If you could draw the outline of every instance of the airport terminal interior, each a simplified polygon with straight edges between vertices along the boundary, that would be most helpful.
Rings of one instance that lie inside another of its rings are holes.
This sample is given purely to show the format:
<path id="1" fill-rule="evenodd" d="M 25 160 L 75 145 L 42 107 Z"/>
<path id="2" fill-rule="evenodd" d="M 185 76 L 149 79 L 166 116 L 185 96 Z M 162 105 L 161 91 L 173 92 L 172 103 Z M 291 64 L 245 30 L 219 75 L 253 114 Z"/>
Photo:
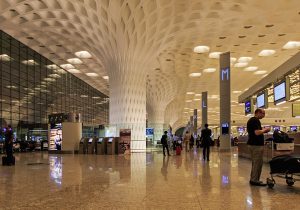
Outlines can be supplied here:
<path id="1" fill-rule="evenodd" d="M 0 209 L 285 209 L 299 209 L 300 187 L 300 166 L 294 165 L 299 171 L 271 173 L 269 161 L 281 155 L 300 156 L 300 2 L 296 0 L 75 0 L 0 0 L 0 152 L 3 164 L 7 159 L 7 135 L 11 134 L 14 163 L 0 165 Z M 264 134 L 262 180 L 267 186 L 250 186 L 251 159 L 247 144 L 248 136 L 246 125 L 257 108 L 264 109 L 266 114 L 261 120 L 262 128 L 269 130 Z M 205 159 L 202 152 L 201 131 L 206 123 L 211 130 L 210 140 L 210 160 Z M 170 155 L 164 154 L 163 147 L 168 147 Z M 162 136 L 166 130 L 167 136 L 166 145 Z M 187 137 L 191 141 L 185 145 Z"/>

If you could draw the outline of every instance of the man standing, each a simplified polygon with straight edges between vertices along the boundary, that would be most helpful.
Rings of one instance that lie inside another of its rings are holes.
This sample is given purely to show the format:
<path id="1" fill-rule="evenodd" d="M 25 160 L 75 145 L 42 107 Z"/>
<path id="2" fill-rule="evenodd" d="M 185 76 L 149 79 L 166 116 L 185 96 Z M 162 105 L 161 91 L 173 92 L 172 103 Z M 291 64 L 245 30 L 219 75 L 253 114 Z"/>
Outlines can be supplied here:
<path id="1" fill-rule="evenodd" d="M 208 124 L 204 124 L 205 128 L 201 130 L 201 137 L 203 148 L 203 160 L 205 160 L 205 158 L 208 162 L 209 160 L 210 147 L 211 141 L 211 136 L 212 132 L 211 129 L 208 128 Z"/>
<path id="2" fill-rule="evenodd" d="M 271 128 L 266 128 L 262 129 L 261 125 L 260 120 L 261 119 L 265 117 L 265 111 L 259 108 L 255 110 L 255 115 L 248 120 L 247 124 L 248 138 L 248 142 L 247 142 L 251 157 L 252 161 L 252 165 L 250 178 L 250 182 L 248 182 L 252 185 L 259 186 L 265 186 L 268 185 L 260 181 L 260 179 L 263 163 L 264 141 L 264 135 L 262 134 L 269 132 Z"/>
<path id="3" fill-rule="evenodd" d="M 161 143 L 163 147 L 163 155 L 166 156 L 165 153 L 165 147 L 167 150 L 168 156 L 170 156 L 169 152 L 168 143 L 167 130 L 166 132 L 165 130 L 164 135 L 162 135 L 161 139 Z"/>
<path id="4" fill-rule="evenodd" d="M 7 164 L 9 165 L 13 165 L 13 133 L 12 129 L 10 125 L 8 125 L 6 129 L 5 136 L 5 147 L 7 158 Z"/>

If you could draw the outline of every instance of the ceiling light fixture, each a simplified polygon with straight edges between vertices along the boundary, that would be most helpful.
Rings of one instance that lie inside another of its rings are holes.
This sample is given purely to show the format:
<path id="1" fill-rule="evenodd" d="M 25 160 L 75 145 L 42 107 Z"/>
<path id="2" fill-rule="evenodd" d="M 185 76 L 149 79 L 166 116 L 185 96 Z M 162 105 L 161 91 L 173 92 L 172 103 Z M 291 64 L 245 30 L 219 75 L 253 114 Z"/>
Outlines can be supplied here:
<path id="1" fill-rule="evenodd" d="M 234 67 L 241 68 L 245 67 L 249 64 L 246 62 L 238 62 L 240 63 L 236 63 L 235 62 Z"/>
<path id="2" fill-rule="evenodd" d="M 200 77 L 201 75 L 201 73 L 199 72 L 193 72 L 195 73 L 190 73 L 189 76 L 192 77 Z"/>
<path id="3" fill-rule="evenodd" d="M 106 80 L 109 80 L 109 76 L 103 76 L 102 78 Z"/>
<path id="4" fill-rule="evenodd" d="M 195 47 L 193 51 L 196 53 L 204 53 L 209 52 L 210 48 L 207 46 L 199 46 Z"/>
<path id="5" fill-rule="evenodd" d="M 208 73 L 212 73 L 216 71 L 216 68 L 207 68 L 203 70 L 203 72 Z"/>
<path id="6" fill-rule="evenodd" d="M 255 71 L 259 68 L 255 66 L 251 66 L 246 68 L 245 67 L 244 71 Z"/>
<path id="7" fill-rule="evenodd" d="M 77 64 L 82 64 L 83 62 L 78 58 L 71 58 L 66 60 L 68 61 L 68 62 L 72 64 L 79 65 Z"/>
<path id="8" fill-rule="evenodd" d="M 60 67 L 67 70 L 70 69 L 75 69 L 75 67 L 71 64 L 64 64 L 60 65 Z"/>
<path id="9" fill-rule="evenodd" d="M 262 50 L 258 55 L 263 57 L 267 56 L 271 56 L 271 55 L 275 54 L 276 51 L 274 50 Z"/>
<path id="10" fill-rule="evenodd" d="M 1 54 L 0 57 L 1 61 L 11 61 L 12 58 L 6 54 Z"/>
<path id="11" fill-rule="evenodd" d="M 259 75 L 267 73 L 267 71 L 265 70 L 258 70 L 260 71 L 255 71 L 254 73 L 255 75 Z"/>
<path id="12" fill-rule="evenodd" d="M 97 77 L 100 76 L 96 73 L 85 73 L 87 76 L 92 77 Z"/>
<path id="13" fill-rule="evenodd" d="M 54 70 L 58 68 L 58 66 L 54 64 L 49 65 L 45 66 L 49 69 L 50 69 Z"/>
<path id="14" fill-rule="evenodd" d="M 222 52 L 212 52 L 209 54 L 209 58 L 215 59 L 219 59 L 220 55 Z"/>
<path id="15" fill-rule="evenodd" d="M 252 61 L 254 59 L 251 57 L 241 57 L 238 59 L 238 63 L 239 62 L 243 63 Z"/>
<path id="16" fill-rule="evenodd" d="M 186 92 L 187 95 L 192 95 L 196 93 L 193 92 Z"/>
<path id="17" fill-rule="evenodd" d="M 37 65 L 39 64 L 32 59 L 28 59 L 30 60 L 23 60 L 22 62 L 23 64 L 33 66 L 33 65 Z"/>
<path id="18" fill-rule="evenodd" d="M 74 74 L 81 73 L 80 71 L 74 68 L 70 69 L 67 70 L 67 71 Z"/>
<path id="19" fill-rule="evenodd" d="M 75 52 L 75 55 L 80 58 L 85 59 L 86 58 L 90 58 L 93 56 L 87 51 L 77 51 L 79 52 Z"/>
<path id="20" fill-rule="evenodd" d="M 282 48 L 285 49 L 294 49 L 300 47 L 300 41 L 291 41 L 287 42 Z"/>

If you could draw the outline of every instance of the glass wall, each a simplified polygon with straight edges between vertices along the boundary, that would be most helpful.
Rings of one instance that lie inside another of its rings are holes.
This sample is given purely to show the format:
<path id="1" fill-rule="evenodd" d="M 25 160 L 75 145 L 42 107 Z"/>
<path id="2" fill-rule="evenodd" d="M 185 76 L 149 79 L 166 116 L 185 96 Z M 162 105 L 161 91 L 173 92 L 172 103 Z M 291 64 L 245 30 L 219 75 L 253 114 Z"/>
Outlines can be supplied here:
<path id="1" fill-rule="evenodd" d="M 99 127 L 98 126 L 104 124 L 108 124 L 108 113 L 109 105 L 107 96 L 92 87 L 80 79 L 59 67 L 49 60 L 4 32 L 0 30 L 0 86 L 1 90 L 0 97 L 0 117 L 1 127 L 11 124 L 18 138 L 23 140 L 30 130 L 37 129 L 48 129 L 48 115 L 58 113 L 81 113 L 83 125 Z"/>

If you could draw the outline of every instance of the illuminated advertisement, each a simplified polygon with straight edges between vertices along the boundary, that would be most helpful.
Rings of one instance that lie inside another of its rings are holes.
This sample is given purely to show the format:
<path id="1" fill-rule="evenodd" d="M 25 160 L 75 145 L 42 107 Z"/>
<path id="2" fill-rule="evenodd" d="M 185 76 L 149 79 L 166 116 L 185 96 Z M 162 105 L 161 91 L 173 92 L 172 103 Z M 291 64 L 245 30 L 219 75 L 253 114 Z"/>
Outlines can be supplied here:
<path id="1" fill-rule="evenodd" d="M 60 123 L 56 124 L 51 124 L 50 131 L 49 145 L 49 150 L 61 150 L 62 144 L 62 124 Z"/>

